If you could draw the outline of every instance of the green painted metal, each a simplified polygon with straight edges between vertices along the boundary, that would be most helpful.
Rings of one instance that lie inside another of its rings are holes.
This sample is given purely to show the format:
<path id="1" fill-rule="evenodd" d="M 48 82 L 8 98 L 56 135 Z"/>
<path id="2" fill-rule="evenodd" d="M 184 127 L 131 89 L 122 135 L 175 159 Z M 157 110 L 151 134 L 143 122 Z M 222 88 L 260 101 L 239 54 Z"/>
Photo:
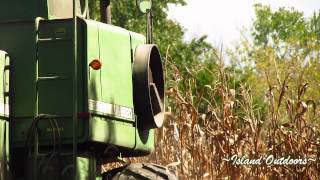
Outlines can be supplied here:
<path id="1" fill-rule="evenodd" d="M 20 117 L 33 117 L 35 110 L 33 104 L 35 104 L 35 89 L 36 85 L 35 78 L 35 72 L 36 68 L 35 64 L 36 60 L 36 52 L 35 33 L 34 21 L 29 22 L 9 23 L 1 23 L 0 34 L 0 49 L 6 51 L 11 57 L 13 61 L 12 64 L 12 70 L 14 74 L 15 79 L 20 79 L 20 81 L 12 81 L 12 89 L 14 92 L 14 96 L 11 97 L 11 101 L 14 107 L 12 107 L 12 112 L 13 116 Z"/>
<path id="2" fill-rule="evenodd" d="M 99 49 L 100 59 L 103 65 L 101 70 L 102 92 L 102 101 L 105 102 L 122 106 L 130 108 L 133 108 L 132 85 L 131 53 L 130 34 L 127 30 L 114 26 L 102 23 L 98 23 L 99 31 Z"/>
<path id="3" fill-rule="evenodd" d="M 129 152 L 133 150 L 151 152 L 154 141 L 153 130 L 141 138 L 136 127 L 136 122 L 133 112 L 132 83 L 132 65 L 134 52 L 137 45 L 145 43 L 145 37 L 121 28 L 89 20 L 78 19 L 78 63 L 77 70 L 79 75 L 77 79 L 78 83 L 78 95 L 77 112 L 87 112 L 91 113 L 91 118 L 82 118 L 78 119 L 77 134 L 79 143 L 86 143 L 91 142 L 114 145 Z M 49 145 L 53 143 L 53 133 L 60 132 L 62 144 L 72 144 L 72 107 L 73 103 L 72 96 L 72 70 L 73 66 L 72 57 L 72 20 L 43 20 L 39 22 L 38 42 L 35 41 L 35 27 L 33 21 L 21 23 L 2 23 L 0 31 L 0 48 L 8 51 L 14 58 L 14 64 L 13 69 L 14 73 L 13 90 L 14 94 L 12 98 L 13 104 L 12 113 L 13 119 L 11 124 L 14 147 L 25 147 L 29 128 L 36 114 L 46 114 L 57 115 L 58 128 L 51 128 L 49 121 L 41 121 L 38 125 L 41 133 L 39 137 L 40 145 Z M 105 106 L 110 107 L 112 111 L 102 112 L 88 104 L 92 100 Z M 94 70 L 88 66 L 93 59 L 100 59 L 103 67 L 99 70 Z M 34 59 L 38 59 L 38 69 L 36 74 L 36 64 Z M 36 102 L 38 96 L 38 110 L 33 106 Z M 18 80 L 25 78 L 27 82 Z M 17 39 L 7 38 L 17 36 Z M 23 33 L 17 29 L 24 29 Z"/>
<path id="4" fill-rule="evenodd" d="M 93 116 L 90 120 L 90 130 L 89 139 L 95 142 L 106 143 L 111 144 L 109 145 L 114 145 L 127 148 L 133 150 L 133 149 L 135 145 L 135 129 L 136 129 L 133 124 L 128 123 L 124 123 L 114 120 L 110 118 L 106 119 L 105 117 Z"/>
<path id="5" fill-rule="evenodd" d="M 73 168 L 72 168 L 74 164 L 72 155 L 68 154 L 62 154 L 59 156 L 50 157 L 46 156 L 42 156 L 38 157 L 38 160 L 40 164 L 45 164 L 41 166 L 40 165 L 38 169 L 37 170 L 38 179 L 43 180 L 43 179 L 48 180 L 59 180 L 57 179 L 66 180 L 74 179 L 79 180 L 98 180 L 99 178 L 96 173 L 97 172 L 96 167 L 96 162 L 95 157 L 89 155 L 81 156 L 77 156 L 76 159 L 76 163 L 77 165 L 75 169 L 75 176 L 73 173 Z"/>
<path id="6" fill-rule="evenodd" d="M 119 106 L 124 109 L 133 110 L 132 85 L 131 54 L 130 35 L 128 31 L 121 28 L 89 20 L 85 20 L 86 26 L 86 33 L 88 38 L 87 45 L 87 52 L 88 68 L 90 62 L 95 59 L 99 59 L 102 64 L 102 68 L 99 70 L 95 70 L 91 68 L 88 69 L 89 87 L 88 90 L 88 99 L 96 101 Z M 99 111 L 98 109 L 90 109 L 93 113 L 101 115 L 107 114 L 118 114 Z M 125 119 L 134 123 L 134 117 L 132 113 L 132 115 Z"/>
<path id="7" fill-rule="evenodd" d="M 3 47 L 11 51 L 10 43 L 19 44 L 17 49 L 12 49 L 12 56 L 15 60 L 13 64 L 13 68 L 15 80 L 13 82 L 13 89 L 14 95 L 12 96 L 13 106 L 13 118 L 12 123 L 14 139 L 14 145 L 25 146 L 29 127 L 36 114 L 49 114 L 53 115 L 64 116 L 64 118 L 57 119 L 58 123 L 60 127 L 52 129 L 47 121 L 41 121 L 38 126 L 42 131 L 40 141 L 52 144 L 52 132 L 57 131 L 61 132 L 62 139 L 70 139 L 72 136 L 72 124 L 70 124 L 70 118 L 72 115 L 72 75 L 71 70 L 73 66 L 71 59 L 72 59 L 72 24 L 68 23 L 64 20 L 54 21 L 41 21 L 39 29 L 39 40 L 37 44 L 33 33 L 27 34 L 32 37 L 27 42 L 23 39 L 12 40 L 8 38 L 7 41 L 0 40 L 0 44 L 3 42 Z M 15 23 L 8 23 L 1 26 L 5 28 L 13 26 L 11 33 L 7 32 L 2 34 L 5 40 L 5 35 L 16 35 L 14 28 L 20 28 L 15 26 Z M 23 52 L 24 46 L 34 47 L 30 54 Z M 30 27 L 30 32 L 34 32 L 34 22 L 25 23 Z M 38 73 L 36 73 L 36 67 L 33 58 L 39 60 Z M 77 95 L 82 96 L 82 88 L 80 83 L 77 89 L 81 92 Z M 38 97 L 38 110 L 34 106 L 36 97 Z M 25 79 L 30 81 L 28 82 L 20 81 L 17 79 Z M 50 79 L 49 77 L 60 77 L 62 78 Z M 78 70 L 83 66 L 80 63 Z M 78 112 L 83 112 L 81 108 Z M 61 52 L 56 54 L 56 51 Z M 83 80 L 80 77 L 80 82 Z M 81 129 L 82 124 L 79 125 Z M 78 132 L 81 134 L 84 132 Z M 81 97 L 80 100 L 84 99 Z M 83 101 L 78 102 L 82 103 Z"/>
<path id="8" fill-rule="evenodd" d="M 145 42 L 145 38 L 141 35 L 127 31 L 121 28 L 89 20 L 85 20 L 86 26 L 86 33 L 88 37 L 87 41 L 88 54 L 87 59 L 89 64 L 92 59 L 100 59 L 102 66 L 101 70 L 96 71 L 90 68 L 88 70 L 88 98 L 92 100 L 99 101 L 104 103 L 113 104 L 133 109 L 132 86 L 132 65 L 133 57 L 132 55 L 137 45 Z M 122 121 L 118 121 L 109 116 L 107 119 L 104 117 L 99 117 L 99 115 L 105 115 L 104 113 L 90 109 L 88 110 L 95 114 L 90 121 L 90 137 L 93 141 L 111 144 L 132 149 L 135 147 L 136 141 L 134 137 L 136 133 L 135 118 L 129 119 L 122 119 Z"/>
<path id="9" fill-rule="evenodd" d="M 150 153 L 154 147 L 154 129 L 139 130 L 137 119 L 134 113 L 132 69 L 136 47 L 146 42 L 145 36 L 114 26 L 80 18 L 75 18 L 59 19 L 65 16 L 51 10 L 50 1 L 38 0 L 31 0 L 27 3 L 19 0 L 1 0 L 0 5 L 0 51 L 0 69 L 4 69 L 8 65 L 6 58 L 11 57 L 10 71 L 0 71 L 0 79 L 5 80 L 0 85 L 0 107 L 7 107 L 10 99 L 10 124 L 5 112 L 2 117 L 0 108 L 0 161 L 8 159 L 9 135 L 11 151 L 16 155 L 22 150 L 27 150 L 29 146 L 33 146 L 35 157 L 33 171 L 37 172 L 41 157 L 45 154 L 54 154 L 60 151 L 67 154 L 68 163 L 76 167 L 71 176 L 76 179 L 87 179 L 87 175 L 95 179 L 95 176 L 87 174 L 93 172 L 94 157 L 103 154 L 108 154 L 108 149 L 117 150 L 113 156 L 119 155 L 130 156 L 144 155 Z M 102 65 L 101 69 L 95 70 L 90 67 L 91 60 L 100 60 Z M 90 152 L 94 154 L 84 155 L 81 159 L 79 155 Z M 8 98 L 1 95 L 6 94 L 10 90 Z M 76 2 L 72 6 L 77 9 Z M 30 128 L 33 123 L 36 128 Z M 34 120 L 41 117 L 39 121 Z M 12 7 L 11 11 L 6 10 Z M 59 0 L 58 4 L 63 2 Z M 35 18 L 39 16 L 43 18 Z"/>
<path id="10" fill-rule="evenodd" d="M 133 52 L 133 54 L 138 45 L 144 44 L 146 43 L 146 39 L 145 36 L 142 35 L 134 32 L 130 32 L 131 42 L 131 47 Z M 134 55 L 133 58 L 134 60 Z"/>
<path id="11" fill-rule="evenodd" d="M 72 13 L 73 4 L 73 0 L 17 0 L 0 0 L 0 22 L 16 21 L 20 21 L 33 20 L 37 17 L 41 17 L 45 19 L 53 19 L 72 18 L 73 14 Z M 76 0 L 76 8 L 78 12 L 77 15 L 81 16 L 80 5 L 80 0 Z"/>
<path id="12" fill-rule="evenodd" d="M 134 149 L 136 153 L 143 155 L 144 155 L 148 154 L 154 150 L 154 143 L 155 135 L 154 137 L 155 131 L 156 130 L 152 129 L 146 130 L 142 132 L 139 131 L 141 130 L 136 129 L 136 145 Z"/>
<path id="13" fill-rule="evenodd" d="M 48 9 L 45 0 L 42 0 L 39 4 L 39 0 L 31 0 L 27 1 L 15 0 L 1 0 L 0 3 L 0 21 L 10 21 L 25 20 L 29 20 L 34 19 L 38 16 L 46 18 L 48 17 Z"/>

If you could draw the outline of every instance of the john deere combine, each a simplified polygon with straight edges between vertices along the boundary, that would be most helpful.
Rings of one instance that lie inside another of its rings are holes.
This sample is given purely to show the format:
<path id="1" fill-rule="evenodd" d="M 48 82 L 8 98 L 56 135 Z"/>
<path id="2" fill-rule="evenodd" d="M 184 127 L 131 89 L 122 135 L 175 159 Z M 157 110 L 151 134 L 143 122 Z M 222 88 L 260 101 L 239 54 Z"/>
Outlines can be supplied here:
<path id="1" fill-rule="evenodd" d="M 0 86 L 0 164 L 0 179 L 31 180 L 109 179 L 124 176 L 122 172 L 131 168 L 130 173 L 132 177 L 146 177 L 153 178 L 157 176 L 166 179 L 170 174 L 166 173 L 161 167 L 150 164 L 123 167 L 107 174 L 101 174 L 98 167 L 101 163 L 114 161 L 120 156 L 124 157 L 141 156 L 150 153 L 154 147 L 154 128 L 160 127 L 163 121 L 164 101 L 164 83 L 161 59 L 157 46 L 152 44 L 152 29 L 151 0 L 137 1 L 138 8 L 148 16 L 147 38 L 141 35 L 110 24 L 110 2 L 106 0 L 101 0 L 101 14 L 103 22 L 92 21 L 88 17 L 88 0 L 0 0 L 0 74 L 2 82 Z"/>

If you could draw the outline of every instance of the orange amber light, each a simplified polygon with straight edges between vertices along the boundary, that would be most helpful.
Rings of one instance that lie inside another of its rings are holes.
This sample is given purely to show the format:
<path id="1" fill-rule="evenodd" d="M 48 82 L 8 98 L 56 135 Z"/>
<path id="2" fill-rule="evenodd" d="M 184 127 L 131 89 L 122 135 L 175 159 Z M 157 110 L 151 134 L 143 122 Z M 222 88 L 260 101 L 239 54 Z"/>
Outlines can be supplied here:
<path id="1" fill-rule="evenodd" d="M 98 59 L 95 59 L 91 61 L 89 65 L 89 66 L 95 70 L 97 70 L 101 69 L 102 64 L 101 63 Z"/>

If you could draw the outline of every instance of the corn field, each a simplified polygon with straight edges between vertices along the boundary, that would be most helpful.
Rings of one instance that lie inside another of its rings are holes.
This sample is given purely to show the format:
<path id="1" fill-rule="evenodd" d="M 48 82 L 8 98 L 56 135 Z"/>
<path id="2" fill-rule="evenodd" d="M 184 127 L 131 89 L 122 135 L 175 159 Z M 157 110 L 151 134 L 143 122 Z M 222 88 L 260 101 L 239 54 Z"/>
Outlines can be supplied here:
<path id="1" fill-rule="evenodd" d="M 209 69 L 201 64 L 191 70 L 187 69 L 187 73 L 182 74 L 174 63 L 167 58 L 165 65 L 167 74 L 166 101 L 166 120 L 164 126 L 157 131 L 155 150 L 149 157 L 127 159 L 127 161 L 136 162 L 146 161 L 164 165 L 169 168 L 177 171 L 180 179 L 303 179 L 320 179 L 320 143 L 319 112 L 318 103 L 311 99 L 305 99 L 304 95 L 307 90 L 307 82 L 299 82 L 299 87 L 290 87 L 288 83 L 290 76 L 275 86 L 270 84 L 266 92 L 264 99 L 267 111 L 263 114 L 253 101 L 253 95 L 249 88 L 242 83 L 238 89 L 229 86 L 230 75 L 225 69 L 221 59 L 216 69 Z M 302 165 L 294 165 L 268 164 L 266 158 L 271 155 L 274 159 L 286 158 L 299 159 L 310 158 Z M 196 76 L 200 71 L 207 71 L 216 77 L 216 81 L 202 87 L 197 87 Z M 260 159 L 261 163 L 257 165 L 240 165 L 229 159 L 234 156 L 250 159 Z"/>

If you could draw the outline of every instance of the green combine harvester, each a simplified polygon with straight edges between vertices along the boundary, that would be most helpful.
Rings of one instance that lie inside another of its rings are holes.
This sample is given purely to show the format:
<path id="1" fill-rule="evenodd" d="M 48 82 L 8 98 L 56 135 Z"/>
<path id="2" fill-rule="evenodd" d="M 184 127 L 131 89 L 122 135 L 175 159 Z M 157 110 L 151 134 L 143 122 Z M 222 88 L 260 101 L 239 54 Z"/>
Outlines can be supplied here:
<path id="1" fill-rule="evenodd" d="M 126 179 L 175 179 L 176 177 L 164 167 L 147 163 L 131 164 L 103 173 L 99 167 L 106 162 L 115 162 L 120 157 L 131 157 L 148 155 L 154 148 L 154 129 L 162 126 L 164 115 L 164 81 L 161 57 L 157 46 L 152 43 L 152 0 L 137 0 L 137 8 L 147 15 L 147 35 L 145 36 L 111 25 L 110 0 L 100 0 L 101 22 L 93 21 L 88 18 L 88 0 L 0 0 L 0 78 L 2 82 L 0 86 L 0 180 L 71 180 Z"/>

